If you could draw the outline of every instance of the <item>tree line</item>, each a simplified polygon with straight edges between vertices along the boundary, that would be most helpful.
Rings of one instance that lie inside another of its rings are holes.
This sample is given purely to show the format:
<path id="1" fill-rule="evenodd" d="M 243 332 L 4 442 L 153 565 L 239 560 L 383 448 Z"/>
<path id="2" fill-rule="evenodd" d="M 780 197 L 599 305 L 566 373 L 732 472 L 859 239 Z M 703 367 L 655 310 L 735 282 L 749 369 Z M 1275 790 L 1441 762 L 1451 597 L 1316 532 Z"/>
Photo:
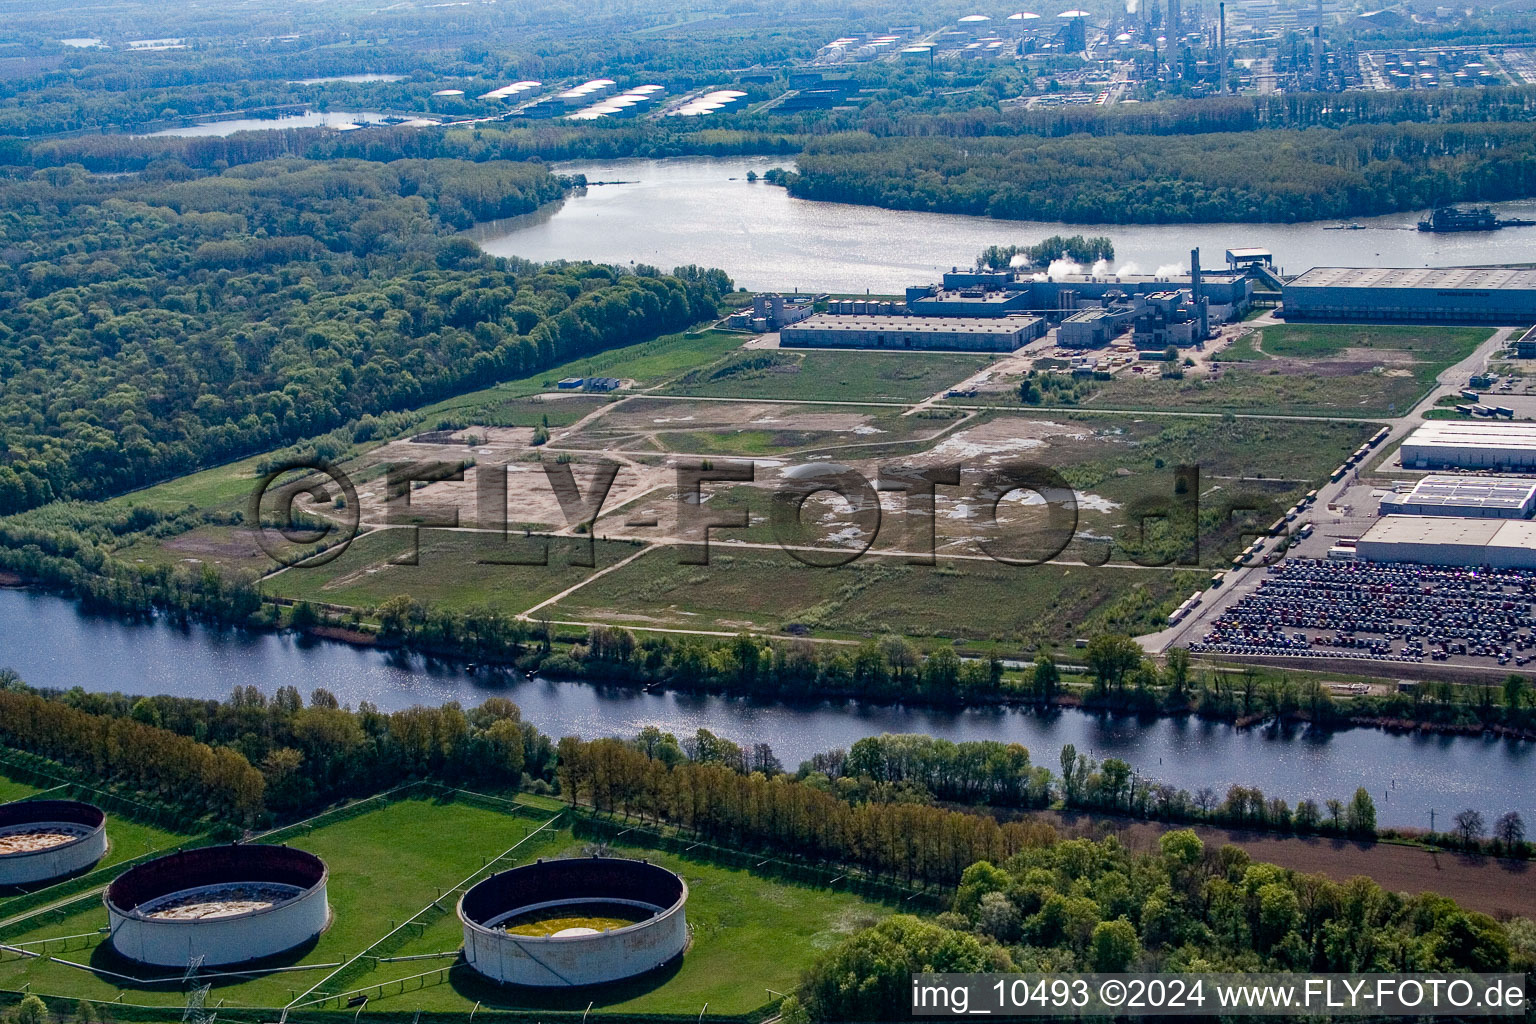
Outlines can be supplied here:
<path id="1" fill-rule="evenodd" d="M 1364 876 L 1341 882 L 1256 861 L 1235 845 L 1210 848 L 1191 830 L 1165 832 L 1153 851 L 1134 853 L 1112 837 L 1098 842 L 1076 839 L 1025 846 L 1003 862 L 979 861 L 963 871 L 951 910 L 930 921 L 898 914 L 843 941 L 821 958 L 782 1009 L 786 1024 L 815 1021 L 894 1020 L 910 1013 L 914 972 L 1037 972 L 1069 976 L 1075 972 L 1187 972 L 1192 982 L 1203 972 L 1330 972 L 1345 973 L 1530 971 L 1536 964 L 1536 923 L 1521 917 L 1502 923 L 1432 892 L 1412 896 L 1388 891 Z"/>
<path id="2" fill-rule="evenodd" d="M 797 172 L 786 176 L 787 189 L 797 197 L 912 210 L 1085 223 L 1283 222 L 1386 213 L 1460 201 L 1509 199 L 1536 193 L 1536 127 L 1522 121 L 1458 124 L 1404 124 L 1341 128 L 1286 129 L 1170 136 L 983 137 L 963 140 L 935 137 L 878 137 L 857 132 L 813 140 L 797 159 Z"/>
<path id="3" fill-rule="evenodd" d="M 1101 259 L 1112 260 L 1115 254 L 1113 240 L 1104 236 L 1085 237 L 1080 234 L 1071 236 L 1054 235 L 1034 244 L 998 246 L 994 245 L 982 250 L 977 259 L 977 267 L 995 270 L 1008 270 L 1016 265 L 1016 261 L 1025 266 L 1046 266 L 1057 259 L 1067 259 L 1080 263 L 1091 264 Z"/>
<path id="4" fill-rule="evenodd" d="M 523 719 L 515 703 L 495 696 L 468 710 L 456 704 L 384 712 L 366 701 L 351 709 L 322 687 L 305 699 L 294 686 L 279 687 L 270 697 L 253 687 L 237 687 L 226 701 L 89 692 L 78 687 L 62 692 L 31 691 L 12 673 L 0 672 L 0 742 L 56 761 L 77 772 L 163 804 L 242 825 L 298 817 L 342 800 L 366 797 L 413 779 L 548 791 L 554 780 L 555 749 L 549 738 Z"/>

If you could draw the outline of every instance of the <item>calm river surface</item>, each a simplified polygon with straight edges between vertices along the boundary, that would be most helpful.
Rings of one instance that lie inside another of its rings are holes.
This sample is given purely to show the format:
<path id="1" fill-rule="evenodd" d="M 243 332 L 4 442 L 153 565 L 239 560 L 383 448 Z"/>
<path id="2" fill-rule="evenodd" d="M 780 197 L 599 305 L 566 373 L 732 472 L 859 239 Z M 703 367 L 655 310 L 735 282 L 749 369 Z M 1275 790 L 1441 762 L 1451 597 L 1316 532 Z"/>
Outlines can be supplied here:
<path id="1" fill-rule="evenodd" d="M 329 688 L 350 705 L 367 699 L 386 709 L 503 694 L 520 703 L 526 717 L 550 735 L 628 735 L 652 724 L 684 736 L 703 726 L 742 743 L 768 742 L 791 768 L 812 754 L 882 732 L 922 732 L 955 740 L 994 739 L 1025 743 L 1037 763 L 1055 768 L 1062 745 L 1127 760 L 1145 776 L 1190 789 L 1248 784 L 1288 800 L 1345 798 L 1360 784 L 1373 792 L 1384 824 L 1427 825 L 1431 807 L 1445 820 L 1468 805 L 1491 817 L 1512 808 L 1536 819 L 1528 773 L 1536 766 L 1536 744 L 1479 738 L 1397 736 L 1364 729 L 1323 736 L 1304 729 L 1239 729 L 1212 723 L 995 709 L 939 711 L 845 703 L 787 705 L 468 673 L 455 666 L 281 635 L 230 633 L 158 622 L 141 626 L 88 615 L 60 597 L 0 588 L 0 667 L 14 667 L 32 685 L 223 698 L 236 686 Z M 1184 263 L 1192 246 L 1202 248 L 1207 266 L 1219 265 L 1228 246 L 1265 246 L 1292 272 L 1314 265 L 1449 265 L 1531 260 L 1536 228 L 1472 235 L 1420 234 L 1410 213 L 1364 221 L 1364 231 L 1334 231 L 1315 225 L 1068 226 L 894 211 L 793 200 L 781 189 L 743 178 L 785 161 L 766 158 L 599 162 L 562 165 L 561 170 L 628 184 L 600 186 L 527 217 L 482 225 L 473 234 L 490 252 L 539 260 L 561 258 L 723 267 L 744 287 L 892 292 L 969 261 L 986 245 L 1031 242 L 1056 233 L 1106 233 L 1116 241 L 1117 268 L 1133 262 L 1141 272 Z M 1503 204 L 1505 210 L 1536 217 L 1536 202 Z"/>
<path id="2" fill-rule="evenodd" d="M 330 642 L 302 642 L 292 636 L 222 632 L 195 625 L 184 628 L 160 621 L 142 626 L 88 615 L 61 598 L 33 591 L 0 589 L 0 667 L 13 667 L 34 686 L 225 698 L 236 685 L 253 685 L 268 693 L 283 685 L 331 688 L 346 704 L 369 700 L 386 709 L 457 700 L 469 705 L 492 695 L 504 695 L 520 704 L 525 717 L 550 735 L 629 735 L 650 724 L 684 736 L 703 726 L 742 743 L 768 742 L 790 768 L 811 755 L 880 732 L 918 732 L 959 740 L 992 739 L 1024 743 L 1037 763 L 1055 769 L 1062 745 L 1126 759 L 1143 775 L 1189 789 L 1247 784 L 1287 799 L 1346 797 L 1360 784 L 1374 792 L 1382 824 L 1427 825 L 1431 806 L 1442 817 L 1471 805 L 1491 817 L 1512 808 L 1536 818 L 1527 774 L 1536 764 L 1536 744 L 1480 738 L 1408 737 L 1361 729 L 1323 736 L 1304 729 L 1241 729 L 1193 720 L 1142 720 L 1070 712 L 1045 715 L 1006 709 L 943 711 L 843 703 L 787 705 L 478 673 Z"/>
<path id="3" fill-rule="evenodd" d="M 1222 267 L 1226 247 L 1255 246 L 1273 250 L 1277 265 L 1292 274 L 1316 266 L 1440 266 L 1532 261 L 1536 248 L 1536 228 L 1517 228 L 1488 233 L 1436 234 L 1414 230 L 1421 211 L 1360 220 L 1364 230 L 1327 230 L 1327 222 L 1303 224 L 1074 225 L 907 212 L 793 199 L 782 188 L 744 180 L 747 171 L 794 165 L 787 157 L 746 157 L 582 162 L 555 165 L 560 173 L 583 173 L 591 181 L 622 181 L 628 184 L 602 185 L 526 216 L 479 225 L 471 234 L 491 253 L 539 260 L 564 259 L 647 263 L 667 270 L 687 263 L 723 268 L 743 288 L 891 293 L 929 281 L 954 265 L 969 265 L 987 245 L 1032 243 L 1055 234 L 1107 234 L 1116 244 L 1115 268 L 1137 273 L 1187 269 L 1190 248 L 1200 247 L 1205 267 Z M 1536 219 L 1536 200 L 1499 204 L 1505 215 Z"/>

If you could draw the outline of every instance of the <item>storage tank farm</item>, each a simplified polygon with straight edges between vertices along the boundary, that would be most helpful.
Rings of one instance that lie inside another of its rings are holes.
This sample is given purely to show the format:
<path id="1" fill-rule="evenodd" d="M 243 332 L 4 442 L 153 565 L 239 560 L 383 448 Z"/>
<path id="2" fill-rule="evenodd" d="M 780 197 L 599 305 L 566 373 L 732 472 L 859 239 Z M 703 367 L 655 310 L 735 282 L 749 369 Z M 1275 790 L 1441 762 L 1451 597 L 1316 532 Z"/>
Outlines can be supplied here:
<path id="1" fill-rule="evenodd" d="M 324 861 L 310 853 L 285 846 L 252 844 L 215 846 L 181 851 L 138 865 L 117 878 L 104 892 L 112 948 L 121 956 L 141 963 L 182 968 L 198 956 L 206 966 L 241 964 L 285 952 L 316 938 L 328 925 L 327 885 L 328 871 Z"/>
<path id="2" fill-rule="evenodd" d="M 23 886 L 65 877 L 87 870 L 101 860 L 108 848 L 105 813 L 95 805 L 69 800 L 29 800 L 0 805 L 0 886 Z"/>
<path id="3" fill-rule="evenodd" d="M 683 954 L 690 938 L 684 910 L 689 890 L 681 876 L 647 861 L 607 857 L 543 860 L 496 874 L 473 886 L 459 901 L 458 912 L 463 928 L 465 961 L 481 975 L 501 983 L 549 988 L 597 985 L 639 975 L 667 964 Z"/>

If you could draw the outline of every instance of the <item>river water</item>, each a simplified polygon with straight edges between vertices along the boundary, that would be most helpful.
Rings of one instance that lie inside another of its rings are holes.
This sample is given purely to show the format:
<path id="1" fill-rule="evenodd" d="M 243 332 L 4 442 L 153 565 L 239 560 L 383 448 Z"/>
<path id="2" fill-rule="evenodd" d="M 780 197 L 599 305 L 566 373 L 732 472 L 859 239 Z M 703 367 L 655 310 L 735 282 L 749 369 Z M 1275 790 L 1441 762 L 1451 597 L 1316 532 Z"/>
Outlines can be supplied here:
<path id="1" fill-rule="evenodd" d="M 307 111 L 302 114 L 286 115 L 273 118 L 241 118 L 210 121 L 151 132 L 139 137 L 224 137 L 243 131 L 258 131 L 315 127 L 343 128 L 352 125 L 383 123 L 390 115 L 377 112 Z"/>
<path id="2" fill-rule="evenodd" d="M 833 703 L 789 705 L 468 672 L 459 666 L 282 635 L 233 633 L 160 621 L 139 625 L 88 615 L 65 600 L 38 592 L 0 589 L 0 667 L 13 667 L 35 686 L 224 698 L 234 686 L 328 688 L 349 704 L 369 700 L 386 709 L 457 700 L 469 705 L 495 693 L 516 700 L 529 720 L 551 735 L 629 735 L 650 724 L 683 736 L 704 727 L 744 744 L 767 741 L 790 768 L 812 754 L 883 732 L 920 732 L 956 740 L 992 739 L 1024 743 L 1037 763 L 1054 768 L 1064 743 L 1099 757 L 1122 756 L 1144 776 L 1191 790 L 1241 783 L 1289 800 L 1345 798 L 1360 784 L 1373 792 L 1382 824 L 1427 825 L 1431 807 L 1442 824 L 1462 807 L 1476 807 L 1490 818 L 1511 808 L 1536 818 L 1527 772 L 1536 766 L 1536 744 L 1481 738 L 1399 736 L 1366 729 L 1325 735 L 1303 728 L 1238 729 L 1219 723 L 990 708 L 954 711 Z M 492 253 L 542 260 L 558 258 L 722 267 L 747 288 L 894 292 L 972 259 L 986 245 L 1032 242 L 1056 233 L 1105 233 L 1115 239 L 1118 266 L 1134 262 L 1143 272 L 1186 261 L 1190 247 L 1201 247 L 1207 266 L 1219 265 L 1227 246 L 1263 246 L 1289 271 L 1316 265 L 1452 265 L 1530 260 L 1536 228 L 1477 235 L 1420 234 L 1410 214 L 1364 220 L 1363 231 L 1332 231 L 1321 225 L 1072 226 L 900 212 L 792 199 L 781 189 L 743 178 L 784 161 L 753 158 L 563 164 L 559 170 L 630 184 L 599 186 L 529 216 L 480 226 L 473 234 Z M 1536 201 L 1503 205 L 1525 217 L 1536 216 Z"/>
<path id="3" fill-rule="evenodd" d="M 1303 728 L 1238 729 L 1222 723 L 1059 712 L 1043 715 L 1019 709 L 934 710 L 837 702 L 789 705 L 725 697 L 685 695 L 467 671 L 459 666 L 285 635 L 236 633 L 160 621 L 139 625 L 88 614 L 61 598 L 33 591 L 0 588 L 0 667 L 13 667 L 34 686 L 225 698 L 236 685 L 253 685 L 268 693 L 283 685 L 332 689 L 345 704 L 369 700 L 386 710 L 456 700 L 469 706 L 495 694 L 518 702 L 526 718 L 552 737 L 630 735 L 651 724 L 684 737 L 703 727 L 743 743 L 768 742 L 791 769 L 812 754 L 884 732 L 917 732 L 958 740 L 994 739 L 1025 744 L 1036 763 L 1055 769 L 1064 743 L 1095 755 L 1124 757 L 1141 775 L 1191 790 L 1241 783 L 1290 800 L 1346 798 L 1361 784 L 1373 791 L 1381 824 L 1426 825 L 1432 807 L 1442 825 L 1459 809 L 1474 806 L 1490 818 L 1511 809 L 1536 817 L 1526 773 L 1536 766 L 1536 744 L 1483 738 L 1400 736 L 1367 729 L 1324 734 Z"/>
<path id="4" fill-rule="evenodd" d="M 599 186 L 528 215 L 480 225 L 471 233 L 489 253 L 539 260 L 570 259 L 649 264 L 668 270 L 687 263 L 724 268 L 742 288 L 896 294 L 909 285 L 932 282 L 944 270 L 969 264 L 987 246 L 1032 243 L 1056 234 L 1108 235 L 1115 243 L 1117 269 L 1133 264 L 1126 272 L 1179 272 L 1187 268 L 1190 248 L 1200 247 L 1205 267 L 1222 267 L 1227 247 L 1268 247 L 1285 273 L 1298 273 L 1313 266 L 1447 266 L 1532 261 L 1536 256 L 1536 228 L 1515 228 L 1489 233 L 1435 234 L 1415 230 L 1421 211 L 1360 220 L 1363 230 L 1329 230 L 1327 222 L 1297 224 L 1072 225 L 896 211 L 791 198 L 783 188 L 744 180 L 747 172 L 794 164 L 789 159 L 751 157 L 581 162 L 555 165 L 560 173 L 584 173 L 589 180 L 627 183 Z M 1499 204 L 1505 215 L 1536 219 L 1536 200 Z"/>

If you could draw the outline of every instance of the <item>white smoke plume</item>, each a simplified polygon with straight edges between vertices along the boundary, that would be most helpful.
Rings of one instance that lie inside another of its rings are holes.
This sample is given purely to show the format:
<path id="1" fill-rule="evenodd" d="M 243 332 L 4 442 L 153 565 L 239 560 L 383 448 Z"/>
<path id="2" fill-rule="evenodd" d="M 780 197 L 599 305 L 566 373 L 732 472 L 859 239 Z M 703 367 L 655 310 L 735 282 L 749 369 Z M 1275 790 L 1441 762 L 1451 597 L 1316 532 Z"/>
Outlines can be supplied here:
<path id="1" fill-rule="evenodd" d="M 1137 13 L 1139 4 L 1139 0 L 1126 0 L 1126 13 L 1133 15 Z"/>
<path id="2" fill-rule="evenodd" d="M 1159 277 L 1166 277 L 1178 275 L 1183 272 L 1184 268 L 1179 264 L 1164 264 L 1157 267 L 1154 272 L 1154 276 Z"/>
<path id="3" fill-rule="evenodd" d="M 1025 254 L 1021 253 L 1013 256 L 1010 261 L 1010 267 L 1019 267 L 1029 264 L 1029 257 Z"/>
<path id="4" fill-rule="evenodd" d="M 1140 275 L 1142 272 L 1140 265 L 1133 261 L 1128 261 L 1119 267 L 1116 273 L 1121 276 Z"/>
<path id="5" fill-rule="evenodd" d="M 1051 261 L 1047 269 L 1047 277 L 1052 280 L 1060 280 L 1072 275 L 1079 275 L 1083 273 L 1083 266 L 1065 257 Z"/>
<path id="6" fill-rule="evenodd" d="M 1092 265 L 1089 271 L 1090 275 L 1099 276 L 1107 275 L 1110 270 L 1110 265 L 1108 261 L 1101 258 Z"/>

